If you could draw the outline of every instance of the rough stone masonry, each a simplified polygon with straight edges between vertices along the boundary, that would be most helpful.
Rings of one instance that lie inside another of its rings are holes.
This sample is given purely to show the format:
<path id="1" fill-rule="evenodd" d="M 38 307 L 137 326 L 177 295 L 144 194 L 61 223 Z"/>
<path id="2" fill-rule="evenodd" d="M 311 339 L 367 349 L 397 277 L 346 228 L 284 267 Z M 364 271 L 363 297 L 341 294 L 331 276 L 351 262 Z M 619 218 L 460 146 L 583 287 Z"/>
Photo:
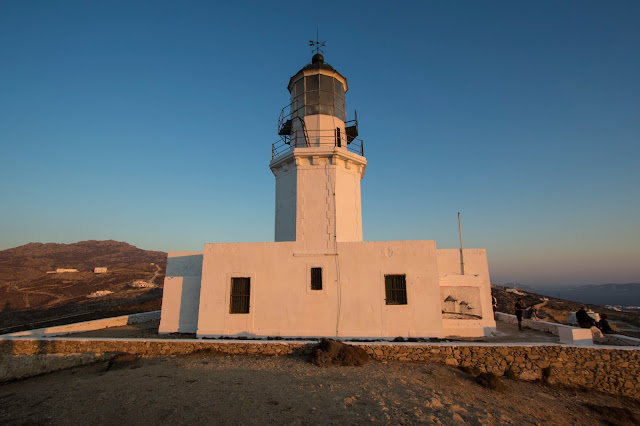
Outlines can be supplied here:
<path id="1" fill-rule="evenodd" d="M 576 347 L 557 345 L 520 345 L 516 346 L 480 344 L 422 343 L 354 343 L 364 349 L 373 359 L 409 362 L 432 362 L 455 366 L 477 367 L 480 371 L 504 375 L 509 369 L 521 380 L 538 380 L 544 377 L 551 383 L 593 389 L 612 394 L 640 398 L 640 348 Z M 200 351 L 215 354 L 264 356 L 307 355 L 315 344 L 308 342 L 173 340 L 111 339 L 75 339 L 61 338 L 0 340 L 0 381 L 4 381 L 34 375 L 34 360 L 65 356 L 75 356 L 84 363 L 104 358 L 108 354 L 125 353 L 146 357 L 183 355 Z M 96 358 L 80 357 L 80 353 L 91 355 Z M 21 374 L 20 365 L 29 366 Z M 63 363 L 61 368 L 69 368 L 69 362 Z"/>

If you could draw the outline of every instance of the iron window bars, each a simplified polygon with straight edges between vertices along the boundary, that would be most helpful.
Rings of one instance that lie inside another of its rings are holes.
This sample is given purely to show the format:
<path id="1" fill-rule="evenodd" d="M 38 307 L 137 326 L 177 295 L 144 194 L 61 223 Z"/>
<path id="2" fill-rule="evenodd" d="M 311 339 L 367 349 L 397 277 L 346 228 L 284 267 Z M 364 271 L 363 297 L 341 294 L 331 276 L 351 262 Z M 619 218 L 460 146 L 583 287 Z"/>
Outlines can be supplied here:
<path id="1" fill-rule="evenodd" d="M 250 277 L 233 277 L 231 284 L 230 307 L 230 314 L 249 314 L 250 290 Z"/>
<path id="2" fill-rule="evenodd" d="M 386 304 L 389 305 L 407 305 L 406 279 L 406 275 L 385 275 L 385 282 Z"/>
<path id="3" fill-rule="evenodd" d="M 315 267 L 311 268 L 311 290 L 322 290 L 322 268 L 318 267 Z"/>

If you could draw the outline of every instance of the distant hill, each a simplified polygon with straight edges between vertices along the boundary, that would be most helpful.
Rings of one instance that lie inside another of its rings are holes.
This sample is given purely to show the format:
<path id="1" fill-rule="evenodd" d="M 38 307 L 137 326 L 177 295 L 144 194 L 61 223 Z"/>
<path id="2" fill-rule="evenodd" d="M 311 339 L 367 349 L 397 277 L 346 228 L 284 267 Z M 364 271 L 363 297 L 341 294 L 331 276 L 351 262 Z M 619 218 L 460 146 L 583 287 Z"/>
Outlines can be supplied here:
<path id="1" fill-rule="evenodd" d="M 167 254 L 163 252 L 143 250 L 125 242 L 91 240 L 71 244 L 41 243 L 32 243 L 0 252 L 0 333 L 22 329 L 34 328 L 98 318 L 160 309 Z M 136 288 L 129 285 L 138 279 L 154 284 L 156 288 Z M 46 274 L 59 269 L 78 269 L 78 272 Z M 94 267 L 107 267 L 107 274 L 93 274 Z M 96 292 L 108 292 L 107 296 L 95 298 L 86 297 Z"/>
<path id="2" fill-rule="evenodd" d="M 93 271 L 93 267 L 113 267 L 117 265 L 147 263 L 166 263 L 166 253 L 158 251 L 151 251 L 140 249 L 128 243 L 111 240 L 101 241 L 90 240 L 70 244 L 44 243 L 31 243 L 18 247 L 0 251 L 0 284 L 26 279 L 60 268 L 69 268 L 81 271 Z"/>
<path id="3" fill-rule="evenodd" d="M 567 288 L 543 289 L 536 290 L 538 293 L 573 301 L 590 304 L 605 305 L 640 306 L 640 283 L 629 283 L 625 284 L 613 284 L 591 285 Z"/>
<path id="4" fill-rule="evenodd" d="M 606 313 L 609 317 L 610 322 L 616 322 L 623 333 L 635 337 L 640 337 L 640 312 L 623 312 L 609 309 L 601 305 L 608 303 L 593 303 L 573 301 L 562 298 L 558 298 L 547 294 L 535 293 L 520 287 L 525 295 L 521 296 L 507 291 L 507 287 L 492 285 L 491 293 L 497 300 L 497 311 L 513 314 L 516 299 L 521 297 L 525 306 L 538 306 L 538 317 L 546 321 L 567 324 L 567 318 L 570 312 L 576 311 L 582 306 L 586 304 L 589 309 L 601 314 Z"/>

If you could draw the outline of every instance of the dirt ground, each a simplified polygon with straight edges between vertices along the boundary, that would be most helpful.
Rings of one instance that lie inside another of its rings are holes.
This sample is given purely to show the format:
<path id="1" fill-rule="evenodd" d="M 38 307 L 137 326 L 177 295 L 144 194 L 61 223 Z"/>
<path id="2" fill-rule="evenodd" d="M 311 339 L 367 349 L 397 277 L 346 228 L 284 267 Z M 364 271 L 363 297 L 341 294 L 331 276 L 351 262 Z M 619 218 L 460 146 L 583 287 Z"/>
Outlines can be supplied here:
<path id="1" fill-rule="evenodd" d="M 466 372 L 440 365 L 391 362 L 372 362 L 362 367 L 316 367 L 305 359 L 293 357 L 242 357 L 191 355 L 96 364 L 0 385 L 0 424 L 102 424 L 360 424 L 365 423 L 408 424 L 425 423 L 448 424 L 585 424 L 638 424 L 640 417 L 640 401 L 593 392 L 568 389 L 500 378 L 507 390 L 500 392 L 481 387 Z"/>

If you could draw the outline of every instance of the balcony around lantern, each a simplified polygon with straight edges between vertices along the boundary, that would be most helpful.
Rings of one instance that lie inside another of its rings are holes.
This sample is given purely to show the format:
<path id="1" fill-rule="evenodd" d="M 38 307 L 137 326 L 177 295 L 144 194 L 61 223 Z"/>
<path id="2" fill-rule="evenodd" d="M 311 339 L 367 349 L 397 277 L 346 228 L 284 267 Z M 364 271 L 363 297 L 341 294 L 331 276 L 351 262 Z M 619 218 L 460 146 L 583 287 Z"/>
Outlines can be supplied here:
<path id="1" fill-rule="evenodd" d="M 338 132 L 339 128 L 334 129 L 310 130 L 294 129 L 292 125 L 291 133 L 287 135 L 282 135 L 280 140 L 272 144 L 272 160 L 296 148 L 329 147 L 342 148 L 357 155 L 364 156 L 364 140 L 357 138 L 349 138 L 348 134 L 342 134 L 342 132 Z"/>
<path id="2" fill-rule="evenodd" d="M 294 102 L 282 109 L 278 121 L 278 133 L 280 140 L 272 144 L 272 159 L 277 158 L 295 148 L 324 147 L 331 147 L 342 148 L 364 157 L 363 140 L 358 138 L 358 131 L 357 114 L 355 119 L 345 122 L 334 115 L 319 112 L 325 105 L 315 106 L 318 108 L 312 108 L 308 105 L 304 105 Z M 328 126 L 336 124 L 336 127 L 330 128 Z M 308 124 L 305 120 L 311 120 Z M 314 114 L 309 114 L 310 110 Z"/>

